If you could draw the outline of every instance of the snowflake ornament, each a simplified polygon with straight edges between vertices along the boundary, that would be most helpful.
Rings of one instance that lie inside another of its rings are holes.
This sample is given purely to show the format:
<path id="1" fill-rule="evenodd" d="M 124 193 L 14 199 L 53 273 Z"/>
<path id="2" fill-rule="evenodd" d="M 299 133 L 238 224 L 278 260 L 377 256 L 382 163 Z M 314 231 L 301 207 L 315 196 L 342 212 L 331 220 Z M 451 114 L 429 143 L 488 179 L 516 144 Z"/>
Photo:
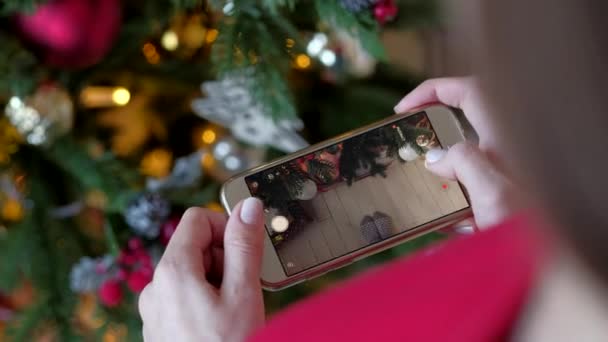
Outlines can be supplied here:
<path id="1" fill-rule="evenodd" d="M 296 131 L 303 128 L 303 123 L 298 119 L 280 119 L 274 120 L 265 113 L 263 106 L 253 99 L 248 87 L 253 80 L 244 76 L 231 75 L 217 81 L 204 82 L 201 87 L 202 91 L 206 94 L 206 98 L 195 99 L 192 104 L 193 111 L 199 116 L 205 119 L 228 128 L 236 138 L 251 145 L 258 146 L 268 145 L 288 153 L 294 152 L 309 145 Z"/>

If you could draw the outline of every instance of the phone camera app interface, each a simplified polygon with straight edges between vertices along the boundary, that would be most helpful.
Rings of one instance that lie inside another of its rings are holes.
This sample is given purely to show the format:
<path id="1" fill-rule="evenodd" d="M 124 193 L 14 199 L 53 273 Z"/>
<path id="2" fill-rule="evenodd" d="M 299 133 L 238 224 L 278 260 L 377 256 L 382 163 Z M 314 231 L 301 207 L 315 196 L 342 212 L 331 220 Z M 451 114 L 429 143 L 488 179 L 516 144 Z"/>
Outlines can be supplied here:
<path id="1" fill-rule="evenodd" d="M 444 180 L 428 172 L 424 165 L 424 156 L 429 149 L 442 147 L 426 114 L 421 112 L 280 165 L 247 177 L 246 182 L 251 194 L 261 199 L 265 207 L 266 228 L 287 275 L 292 275 L 440 218 L 446 215 L 468 208 L 469 204 L 457 182 Z"/>

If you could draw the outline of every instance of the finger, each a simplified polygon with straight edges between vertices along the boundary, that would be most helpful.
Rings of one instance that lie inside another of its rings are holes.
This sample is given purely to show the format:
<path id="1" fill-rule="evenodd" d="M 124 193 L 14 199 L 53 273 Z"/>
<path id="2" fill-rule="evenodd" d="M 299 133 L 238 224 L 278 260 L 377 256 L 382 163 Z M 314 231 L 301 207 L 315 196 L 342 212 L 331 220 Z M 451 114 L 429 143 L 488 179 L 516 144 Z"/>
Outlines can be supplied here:
<path id="1" fill-rule="evenodd" d="M 138 308 L 140 315 L 141 319 L 144 321 L 148 319 L 150 314 L 151 310 L 149 310 L 149 302 L 151 294 L 150 293 L 152 290 L 152 283 L 149 283 L 142 291 L 139 296 L 138 303 Z"/>
<path id="2" fill-rule="evenodd" d="M 168 262 L 171 264 L 182 267 L 193 268 L 191 271 L 205 271 L 205 264 L 203 258 L 204 251 L 208 249 L 213 245 L 221 246 L 222 244 L 226 219 L 224 215 L 207 209 L 199 208 L 189 208 L 184 214 L 173 235 L 171 238 L 160 263 Z"/>
<path id="3" fill-rule="evenodd" d="M 227 291 L 231 295 L 249 289 L 259 289 L 264 238 L 263 215 L 263 205 L 261 201 L 255 198 L 251 197 L 238 204 L 232 214 L 227 223 L 224 241 L 224 276 L 222 284 L 222 290 Z"/>
<path id="4" fill-rule="evenodd" d="M 394 110 L 398 113 L 405 112 L 424 105 L 435 103 L 441 103 L 453 107 L 462 108 L 467 97 L 467 94 L 473 86 L 473 81 L 472 77 L 462 77 L 458 78 L 438 78 L 425 81 L 407 95 L 395 106 Z"/>
<path id="5" fill-rule="evenodd" d="M 426 166 L 432 172 L 443 177 L 460 181 L 468 191 L 477 224 L 482 227 L 498 223 L 513 211 L 515 204 L 512 194 L 512 185 L 509 179 L 503 175 L 478 147 L 468 143 L 458 143 L 447 151 L 438 149 L 430 150 L 426 155 Z"/>

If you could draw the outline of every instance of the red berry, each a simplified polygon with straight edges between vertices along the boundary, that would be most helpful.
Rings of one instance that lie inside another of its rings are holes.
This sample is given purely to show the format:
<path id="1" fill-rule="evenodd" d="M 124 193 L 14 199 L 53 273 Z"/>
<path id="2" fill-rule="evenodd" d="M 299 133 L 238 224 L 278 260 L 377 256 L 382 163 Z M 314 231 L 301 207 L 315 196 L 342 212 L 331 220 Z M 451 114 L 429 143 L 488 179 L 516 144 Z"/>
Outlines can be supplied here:
<path id="1" fill-rule="evenodd" d="M 384 0 L 379 2 L 378 2 L 374 8 L 374 15 L 376 19 L 380 24 L 384 24 L 394 19 L 398 13 L 398 8 L 394 0 Z"/>
<path id="2" fill-rule="evenodd" d="M 102 304 L 108 307 L 115 307 L 119 305 L 122 301 L 123 297 L 123 293 L 120 284 L 117 280 L 108 280 L 102 284 L 98 291 L 99 298 Z"/>
<path id="3" fill-rule="evenodd" d="M 141 292 L 145 287 L 152 279 L 152 273 L 143 271 L 136 271 L 131 273 L 130 273 L 127 279 L 127 284 L 130 290 L 136 293 Z"/>
<path id="4" fill-rule="evenodd" d="M 143 247 L 142 241 L 138 238 L 132 238 L 128 241 L 128 245 L 129 249 L 133 251 L 142 249 Z"/>
<path id="5" fill-rule="evenodd" d="M 127 271 L 126 270 L 121 268 L 118 272 L 116 278 L 121 281 L 125 281 L 127 279 L 128 275 Z"/>

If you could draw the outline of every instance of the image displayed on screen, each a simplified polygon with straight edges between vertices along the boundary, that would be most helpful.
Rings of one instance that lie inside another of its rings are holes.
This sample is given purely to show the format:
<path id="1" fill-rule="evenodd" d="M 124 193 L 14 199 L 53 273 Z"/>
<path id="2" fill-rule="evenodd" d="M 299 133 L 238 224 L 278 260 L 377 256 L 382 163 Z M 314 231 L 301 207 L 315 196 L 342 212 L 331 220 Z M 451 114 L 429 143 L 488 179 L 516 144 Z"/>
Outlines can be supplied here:
<path id="1" fill-rule="evenodd" d="M 440 178 L 427 171 L 424 165 L 424 156 L 429 149 L 442 147 L 426 114 L 421 112 L 354 137 L 277 166 L 246 177 L 245 181 L 252 195 L 261 199 L 264 203 L 266 228 L 285 271 L 289 276 L 326 262 L 469 207 L 469 203 L 458 183 Z"/>

